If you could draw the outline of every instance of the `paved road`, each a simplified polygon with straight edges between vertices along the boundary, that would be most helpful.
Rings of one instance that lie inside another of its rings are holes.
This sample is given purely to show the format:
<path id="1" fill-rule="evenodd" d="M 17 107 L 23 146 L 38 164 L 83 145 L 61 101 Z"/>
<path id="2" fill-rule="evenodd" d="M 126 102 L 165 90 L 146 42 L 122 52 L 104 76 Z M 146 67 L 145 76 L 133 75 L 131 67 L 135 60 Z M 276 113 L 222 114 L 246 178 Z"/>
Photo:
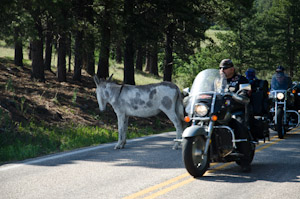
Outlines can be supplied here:
<path id="1" fill-rule="evenodd" d="M 252 166 L 252 173 L 240 173 L 240 168 L 234 163 L 216 164 L 202 178 L 196 179 L 187 174 L 182 161 L 181 150 L 172 150 L 172 140 L 175 136 L 175 132 L 166 133 L 155 136 L 132 140 L 128 141 L 125 150 L 113 150 L 114 144 L 103 145 L 44 157 L 0 166 L 0 199 L 16 198 L 29 199 L 40 198 L 44 199 L 89 198 L 172 198 L 218 199 L 235 198 L 277 198 L 300 199 L 300 129 L 294 129 L 285 140 L 278 140 L 276 136 L 269 142 L 259 144 Z"/>

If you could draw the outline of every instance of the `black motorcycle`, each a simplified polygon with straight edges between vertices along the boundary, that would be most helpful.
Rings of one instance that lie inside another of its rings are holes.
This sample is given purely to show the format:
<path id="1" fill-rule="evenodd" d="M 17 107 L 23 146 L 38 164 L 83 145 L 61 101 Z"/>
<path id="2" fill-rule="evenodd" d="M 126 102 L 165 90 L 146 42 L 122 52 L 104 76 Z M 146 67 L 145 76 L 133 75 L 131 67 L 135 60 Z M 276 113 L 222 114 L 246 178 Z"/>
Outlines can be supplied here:
<path id="1" fill-rule="evenodd" d="M 299 114 L 300 106 L 300 82 L 294 81 L 292 84 L 292 92 L 294 95 L 294 103 L 292 108 L 290 109 L 297 111 Z"/>
<path id="2" fill-rule="evenodd" d="M 207 171 L 210 162 L 223 162 L 236 161 L 237 165 L 242 165 L 245 161 L 249 161 L 245 164 L 250 164 L 253 159 L 255 151 L 255 143 L 251 138 L 250 133 L 246 127 L 249 136 L 245 139 L 236 139 L 234 131 L 238 131 L 233 129 L 228 124 L 234 122 L 234 118 L 241 114 L 247 114 L 247 106 L 250 100 L 249 98 L 239 94 L 244 91 L 252 89 L 250 84 L 244 84 L 240 85 L 240 89 L 237 93 L 233 93 L 228 90 L 226 80 L 217 69 L 206 69 L 198 74 L 194 81 L 189 95 L 186 99 L 186 113 L 188 114 L 186 122 L 189 122 L 189 117 L 191 126 L 186 128 L 183 133 L 182 148 L 183 161 L 188 172 L 195 177 L 200 177 Z M 237 146 L 240 142 L 248 142 L 251 147 L 251 152 L 250 159 L 243 159 L 244 154 L 240 153 Z M 234 107 L 237 101 L 246 111 L 239 111 Z"/>
<path id="3" fill-rule="evenodd" d="M 277 132 L 279 139 L 283 139 L 287 131 L 299 125 L 299 120 L 300 116 L 297 110 L 293 110 L 295 102 L 295 97 L 294 95 L 296 91 L 293 87 L 289 88 L 289 82 L 288 77 L 283 74 L 277 74 L 272 77 L 270 95 L 269 93 L 269 98 L 271 101 L 271 105 L 270 114 L 271 120 L 270 127 Z"/>

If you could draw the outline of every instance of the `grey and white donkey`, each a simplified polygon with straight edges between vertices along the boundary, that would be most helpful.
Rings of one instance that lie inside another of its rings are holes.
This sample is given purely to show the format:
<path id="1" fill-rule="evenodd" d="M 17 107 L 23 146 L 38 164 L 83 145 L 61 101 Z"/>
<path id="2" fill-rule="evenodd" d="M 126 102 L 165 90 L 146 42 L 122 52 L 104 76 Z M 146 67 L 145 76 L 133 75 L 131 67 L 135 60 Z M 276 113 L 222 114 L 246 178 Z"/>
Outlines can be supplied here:
<path id="1" fill-rule="evenodd" d="M 144 117 L 148 117 L 156 115 L 162 110 L 173 123 L 176 129 L 176 139 L 180 139 L 183 131 L 182 124 L 184 117 L 184 109 L 181 94 L 179 88 L 174 84 L 170 82 L 163 82 L 155 84 L 143 85 L 137 86 L 124 84 L 123 86 L 110 81 L 111 77 L 107 80 L 99 80 L 95 74 L 94 79 L 97 87 L 96 92 L 97 99 L 100 111 L 104 111 L 107 103 L 111 104 L 117 116 L 118 122 L 118 142 L 115 147 L 115 149 L 122 149 L 126 143 L 126 133 L 128 125 L 128 116 Z M 173 149 L 178 149 L 179 142 L 175 142 Z"/>

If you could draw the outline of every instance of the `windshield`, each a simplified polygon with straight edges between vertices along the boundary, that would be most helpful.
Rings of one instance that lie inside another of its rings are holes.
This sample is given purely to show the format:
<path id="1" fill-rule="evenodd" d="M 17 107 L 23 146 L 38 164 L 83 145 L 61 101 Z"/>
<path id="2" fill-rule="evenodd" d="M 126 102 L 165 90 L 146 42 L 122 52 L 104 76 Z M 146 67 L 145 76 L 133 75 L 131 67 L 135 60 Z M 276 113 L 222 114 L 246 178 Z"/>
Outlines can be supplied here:
<path id="1" fill-rule="evenodd" d="M 196 95 L 200 93 L 201 92 L 212 92 L 210 91 L 216 92 L 220 92 L 225 88 L 227 83 L 226 79 L 224 75 L 220 75 L 220 71 L 217 69 L 208 69 L 201 71 L 196 77 L 192 86 L 190 95 Z"/>
<path id="2" fill-rule="evenodd" d="M 187 104 L 186 111 L 189 115 L 193 113 L 193 105 L 196 101 L 196 99 L 198 99 L 199 94 L 203 94 L 204 93 L 208 94 L 219 93 L 223 92 L 226 87 L 227 83 L 227 81 L 224 74 L 220 74 L 220 71 L 217 69 L 208 69 L 201 71 L 196 77 L 192 86 L 191 91 L 189 94 L 189 99 Z"/>
<path id="3" fill-rule="evenodd" d="M 292 82 L 291 81 L 290 77 L 286 75 L 283 73 L 277 73 L 273 75 L 271 82 L 271 90 L 286 90 L 291 87 Z"/>

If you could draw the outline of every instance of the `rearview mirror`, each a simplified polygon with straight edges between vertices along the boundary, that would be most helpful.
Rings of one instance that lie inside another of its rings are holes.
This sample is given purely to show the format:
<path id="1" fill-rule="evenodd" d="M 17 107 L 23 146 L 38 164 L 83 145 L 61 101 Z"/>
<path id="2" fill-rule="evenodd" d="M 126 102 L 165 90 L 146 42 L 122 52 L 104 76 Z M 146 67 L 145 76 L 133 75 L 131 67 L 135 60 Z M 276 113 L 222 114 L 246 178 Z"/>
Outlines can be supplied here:
<path id="1" fill-rule="evenodd" d="M 188 87 L 186 88 L 184 88 L 182 92 L 182 93 L 184 97 L 189 95 L 190 91 L 190 88 Z"/>

